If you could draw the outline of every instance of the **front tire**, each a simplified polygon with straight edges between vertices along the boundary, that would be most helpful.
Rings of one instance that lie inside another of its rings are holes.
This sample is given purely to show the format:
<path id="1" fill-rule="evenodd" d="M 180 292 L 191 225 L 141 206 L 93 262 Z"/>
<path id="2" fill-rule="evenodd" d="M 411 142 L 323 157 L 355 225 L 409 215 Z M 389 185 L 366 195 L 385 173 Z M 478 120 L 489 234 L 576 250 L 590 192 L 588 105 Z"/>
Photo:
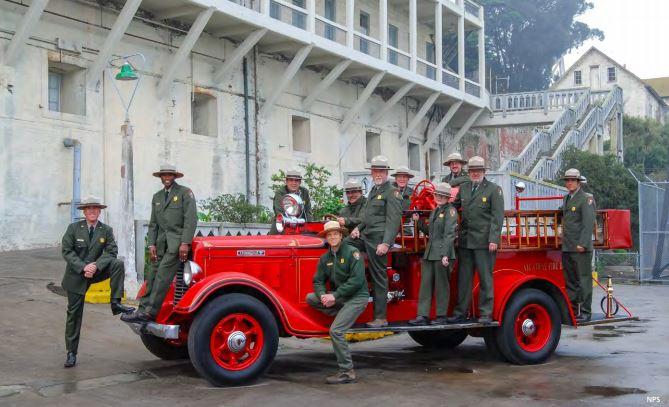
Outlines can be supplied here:
<path id="1" fill-rule="evenodd" d="M 556 302 L 545 292 L 535 289 L 522 289 L 513 297 L 505 309 L 501 325 L 495 332 L 495 337 L 498 348 L 503 357 L 512 363 L 521 365 L 542 363 L 552 355 L 558 344 L 561 332 L 561 316 Z"/>
<path id="2" fill-rule="evenodd" d="M 197 315 L 189 331 L 188 350 L 193 365 L 198 373 L 215 386 L 245 383 L 255 380 L 265 372 L 274 359 L 278 346 L 278 328 L 273 315 L 264 303 L 255 298 L 245 294 L 234 293 L 221 296 L 208 303 Z"/>
<path id="3" fill-rule="evenodd" d="M 163 360 L 172 360 L 187 359 L 189 356 L 187 347 L 185 344 L 181 345 L 173 344 L 166 340 L 150 334 L 142 333 L 140 336 L 143 344 L 152 354 Z"/>
<path id="4" fill-rule="evenodd" d="M 451 349 L 456 347 L 462 343 L 469 334 L 464 330 L 426 330 L 424 331 L 409 331 L 410 337 L 416 342 L 426 348 L 443 349 Z"/>

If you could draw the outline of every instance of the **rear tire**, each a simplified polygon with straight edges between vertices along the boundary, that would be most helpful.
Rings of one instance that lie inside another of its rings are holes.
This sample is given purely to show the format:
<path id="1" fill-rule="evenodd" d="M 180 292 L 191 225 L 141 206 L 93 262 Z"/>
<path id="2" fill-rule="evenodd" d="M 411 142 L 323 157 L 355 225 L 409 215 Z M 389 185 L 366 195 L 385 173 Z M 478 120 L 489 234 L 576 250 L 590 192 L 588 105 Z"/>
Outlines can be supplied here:
<path id="1" fill-rule="evenodd" d="M 498 360 L 505 362 L 509 362 L 508 361 L 501 352 L 498 345 L 496 337 L 496 332 L 498 328 L 491 328 L 486 331 L 483 336 L 486 348 L 491 355 Z"/>
<path id="2" fill-rule="evenodd" d="M 451 349 L 456 347 L 462 343 L 469 334 L 464 330 L 426 330 L 424 331 L 409 331 L 410 337 L 416 342 L 426 348 L 445 349 Z"/>
<path id="3" fill-rule="evenodd" d="M 142 333 L 140 335 L 142 342 L 145 346 L 152 354 L 163 360 L 171 360 L 188 359 L 189 356 L 186 344 L 180 345 L 173 344 L 162 338 L 160 338 L 150 334 Z"/>

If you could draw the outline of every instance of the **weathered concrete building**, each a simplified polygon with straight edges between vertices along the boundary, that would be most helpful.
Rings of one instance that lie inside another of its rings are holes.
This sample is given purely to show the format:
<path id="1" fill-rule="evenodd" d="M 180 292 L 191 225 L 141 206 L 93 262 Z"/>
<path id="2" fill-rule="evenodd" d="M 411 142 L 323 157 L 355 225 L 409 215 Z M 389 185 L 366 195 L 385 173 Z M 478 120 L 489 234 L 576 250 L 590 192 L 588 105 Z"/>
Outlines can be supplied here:
<path id="1" fill-rule="evenodd" d="M 441 171 L 441 163 L 488 105 L 484 83 L 483 10 L 469 0 L 196 0 L 131 0 L 100 3 L 84 0 L 33 0 L 29 2 L 0 1 L 0 214 L 0 250 L 45 246 L 57 243 L 70 219 L 73 191 L 97 195 L 110 205 L 104 216 L 113 227 L 118 221 L 123 107 L 114 89 L 112 76 L 102 72 L 113 55 L 144 54 L 147 63 L 136 65 L 141 77 L 129 116 L 134 130 L 135 219 L 148 218 L 151 196 L 161 185 L 151 174 L 163 161 L 174 162 L 186 175 L 183 181 L 201 199 L 223 193 L 249 193 L 256 201 L 268 205 L 270 175 L 282 168 L 292 168 L 307 160 L 324 165 L 334 172 L 333 182 L 341 183 L 348 174 L 363 169 L 373 154 L 388 155 L 393 165 L 408 165 L 417 175 L 426 176 Z M 73 175 L 73 145 L 81 154 L 80 179 Z M 128 99 L 132 84 L 118 83 L 121 93 Z"/>

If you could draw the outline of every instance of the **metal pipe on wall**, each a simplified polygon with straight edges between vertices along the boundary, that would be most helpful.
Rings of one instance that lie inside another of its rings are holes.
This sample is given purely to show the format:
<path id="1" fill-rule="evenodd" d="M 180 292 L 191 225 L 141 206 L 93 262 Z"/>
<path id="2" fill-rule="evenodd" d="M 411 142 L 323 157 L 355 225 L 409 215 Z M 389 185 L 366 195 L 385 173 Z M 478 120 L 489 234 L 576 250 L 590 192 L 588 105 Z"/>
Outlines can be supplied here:
<path id="1" fill-rule="evenodd" d="M 249 104 L 248 75 L 248 71 L 247 58 L 245 57 L 242 64 L 243 70 L 243 82 L 244 104 L 244 125 L 245 147 L 245 170 L 246 192 L 246 203 L 250 202 L 251 189 L 250 180 L 250 148 L 249 119 L 249 109 L 248 102 Z"/>
<path id="2" fill-rule="evenodd" d="M 67 148 L 73 148 L 73 179 L 71 209 L 71 222 L 73 223 L 79 219 L 77 206 L 81 201 L 81 144 L 77 139 L 71 138 L 65 138 L 63 141 L 63 145 Z"/>

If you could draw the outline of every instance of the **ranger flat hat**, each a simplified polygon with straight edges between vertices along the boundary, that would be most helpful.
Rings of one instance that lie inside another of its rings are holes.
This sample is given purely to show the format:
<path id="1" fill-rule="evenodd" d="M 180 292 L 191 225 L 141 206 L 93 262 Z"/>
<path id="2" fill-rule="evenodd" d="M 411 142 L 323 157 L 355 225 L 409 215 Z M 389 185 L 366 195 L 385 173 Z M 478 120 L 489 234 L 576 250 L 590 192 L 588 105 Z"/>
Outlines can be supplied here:
<path id="1" fill-rule="evenodd" d="M 155 177 L 159 177 L 164 174 L 174 174 L 176 178 L 180 178 L 184 176 L 184 174 L 176 170 L 176 166 L 171 164 L 165 163 L 160 165 L 160 170 L 158 171 L 153 173 L 154 178 Z"/>
<path id="2" fill-rule="evenodd" d="M 91 196 L 87 196 L 78 204 L 77 205 L 77 209 L 83 209 L 87 207 L 99 207 L 97 208 L 103 209 L 107 207 L 107 206 L 101 203 L 101 199 L 97 197 Z"/>
<path id="3" fill-rule="evenodd" d="M 461 154 L 455 152 L 448 155 L 446 161 L 442 164 L 444 165 L 448 165 L 452 162 L 459 162 L 463 164 L 463 165 L 468 163 L 467 161 L 462 158 Z"/>
<path id="4" fill-rule="evenodd" d="M 469 159 L 468 164 L 468 168 L 469 170 L 476 169 L 486 169 L 485 165 L 485 161 L 482 157 L 478 156 L 474 156 Z"/>
<path id="5" fill-rule="evenodd" d="M 441 182 L 436 184 L 434 193 L 436 196 L 436 194 L 450 197 L 451 195 L 451 186 L 449 183 L 445 182 Z"/>
<path id="6" fill-rule="evenodd" d="M 319 232 L 318 235 L 320 237 L 324 237 L 328 233 L 334 231 L 338 231 L 343 234 L 341 235 L 346 235 L 348 234 L 348 230 L 340 225 L 338 221 L 329 221 L 325 223 L 323 231 Z"/>
<path id="7" fill-rule="evenodd" d="M 571 179 L 575 179 L 582 182 L 582 178 L 579 170 L 574 168 L 571 168 L 566 171 L 564 175 L 561 179 L 566 180 Z"/>
<path id="8" fill-rule="evenodd" d="M 359 190 L 362 191 L 362 187 L 361 183 L 354 179 L 350 179 L 345 183 L 344 187 L 344 191 L 355 191 Z"/>
<path id="9" fill-rule="evenodd" d="M 390 168 L 388 158 L 382 155 L 378 155 L 378 156 L 373 157 L 371 161 L 371 165 L 370 169 L 383 169 L 390 170 L 393 168 Z"/>
<path id="10" fill-rule="evenodd" d="M 294 179 L 301 180 L 303 179 L 302 176 L 301 172 L 296 170 L 287 170 L 285 176 L 286 179 Z"/>
<path id="11" fill-rule="evenodd" d="M 392 177 L 395 177 L 399 175 L 405 175 L 409 177 L 409 178 L 413 178 L 414 176 L 411 172 L 409 168 L 405 166 L 400 166 L 396 169 L 395 173 L 391 174 Z"/>

